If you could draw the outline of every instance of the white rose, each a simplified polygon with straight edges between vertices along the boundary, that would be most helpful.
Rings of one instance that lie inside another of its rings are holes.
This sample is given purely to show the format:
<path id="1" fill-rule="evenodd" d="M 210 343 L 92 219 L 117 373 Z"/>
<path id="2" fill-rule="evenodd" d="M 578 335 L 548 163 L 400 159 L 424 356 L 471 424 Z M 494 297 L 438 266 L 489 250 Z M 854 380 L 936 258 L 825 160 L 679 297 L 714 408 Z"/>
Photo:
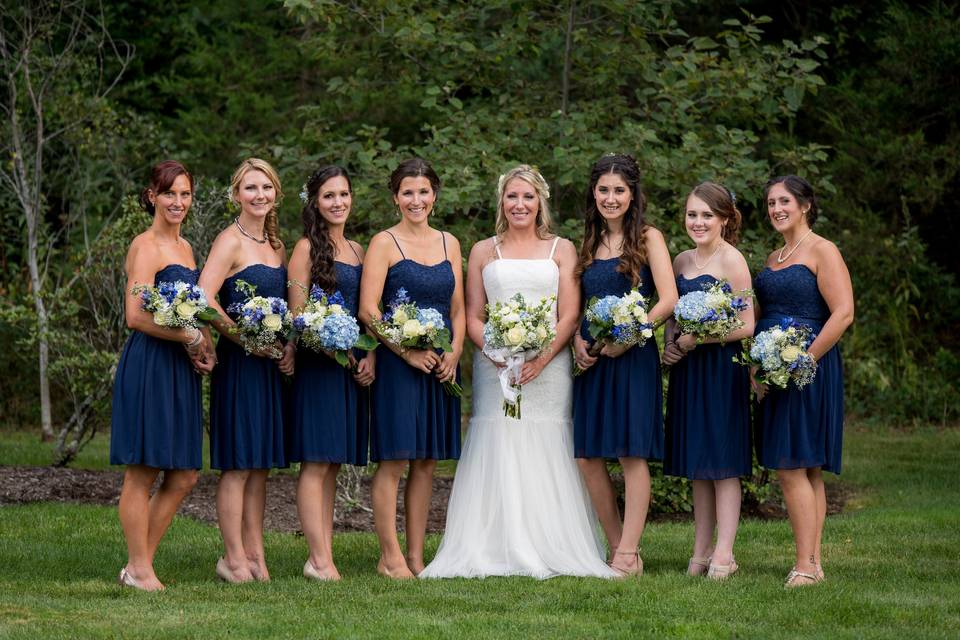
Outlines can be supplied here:
<path id="1" fill-rule="evenodd" d="M 196 314 L 198 310 L 196 306 L 189 302 L 180 302 L 176 307 L 176 312 L 179 317 L 185 319 L 192 318 Z"/>
<path id="2" fill-rule="evenodd" d="M 155 312 L 153 315 L 154 323 L 160 326 L 168 326 L 172 324 L 173 316 L 172 311 L 168 308 L 163 310 Z"/>
<path id="3" fill-rule="evenodd" d="M 782 360 L 787 363 L 790 363 L 794 361 L 799 357 L 800 353 L 800 348 L 793 345 L 789 345 L 783 349 L 780 354 Z"/>
<path id="4" fill-rule="evenodd" d="M 403 324 L 403 335 L 407 338 L 417 337 L 422 333 L 421 329 L 422 329 L 421 323 L 416 319 L 408 319 Z"/>
<path id="5" fill-rule="evenodd" d="M 510 313 L 503 318 L 503 322 L 509 324 L 514 324 L 520 321 L 520 316 L 516 313 Z"/>
<path id="6" fill-rule="evenodd" d="M 523 328 L 518 326 L 516 326 L 507 331 L 506 338 L 507 343 L 513 346 L 517 346 L 523 343 L 525 335 Z"/>
<path id="7" fill-rule="evenodd" d="M 320 305 L 315 308 L 314 314 L 319 318 L 323 318 L 327 314 L 328 310 L 327 306 Z"/>
<path id="8" fill-rule="evenodd" d="M 612 316 L 615 324 L 620 325 L 630 323 L 632 319 L 630 314 L 619 307 L 614 309 Z"/>
<path id="9" fill-rule="evenodd" d="M 638 305 L 633 307 L 632 313 L 635 318 L 641 322 L 647 322 L 647 316 L 646 312 L 643 307 Z"/>
<path id="10" fill-rule="evenodd" d="M 393 316 L 393 320 L 397 323 L 402 325 L 406 323 L 409 319 L 405 311 L 398 309 Z"/>
<path id="11" fill-rule="evenodd" d="M 643 337 L 648 338 L 652 337 L 653 333 L 652 329 L 647 328 L 649 329 L 643 329 L 641 333 Z"/>
<path id="12" fill-rule="evenodd" d="M 340 315 L 343 311 L 343 307 L 338 304 L 331 304 L 327 310 L 330 315 Z"/>
<path id="13" fill-rule="evenodd" d="M 546 338 L 548 334 L 547 330 L 541 325 L 539 325 L 536 330 L 536 333 L 539 339 L 542 340 Z"/>
<path id="14" fill-rule="evenodd" d="M 280 314 L 266 314 L 262 322 L 263 326 L 270 331 L 279 331 L 282 326 L 282 320 Z"/>

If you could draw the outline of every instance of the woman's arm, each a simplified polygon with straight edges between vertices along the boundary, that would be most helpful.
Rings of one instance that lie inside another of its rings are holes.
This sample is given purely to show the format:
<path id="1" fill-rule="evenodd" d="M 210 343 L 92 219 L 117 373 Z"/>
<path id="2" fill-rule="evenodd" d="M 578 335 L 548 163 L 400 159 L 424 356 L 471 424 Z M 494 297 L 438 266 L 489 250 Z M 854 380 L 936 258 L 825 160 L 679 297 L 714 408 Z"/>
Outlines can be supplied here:
<path id="1" fill-rule="evenodd" d="M 473 343 L 480 349 L 484 347 L 483 330 L 487 318 L 485 308 L 487 303 L 487 299 L 482 278 L 482 270 L 490 256 L 493 239 L 487 239 L 475 243 L 471 250 L 468 260 L 465 295 L 466 299 L 465 306 L 466 331 Z"/>
<path id="2" fill-rule="evenodd" d="M 199 284 L 207 295 L 209 305 L 217 311 L 220 317 L 211 323 L 220 334 L 222 338 L 226 338 L 236 343 L 241 344 L 240 338 L 229 330 L 235 326 L 234 322 L 227 314 L 216 297 L 224 281 L 235 264 L 234 256 L 238 254 L 240 249 L 239 242 L 228 233 L 221 232 L 215 240 L 208 255 L 207 260 L 200 275 Z"/>
<path id="3" fill-rule="evenodd" d="M 830 315 L 817 337 L 807 350 L 817 361 L 838 342 L 847 328 L 851 325 L 854 319 L 854 300 L 852 284 L 848 269 L 837 247 L 832 242 L 822 239 L 814 247 L 813 251 L 816 259 L 818 288 L 830 311 Z"/>
<path id="4" fill-rule="evenodd" d="M 302 238 L 295 244 L 287 270 L 288 276 L 287 295 L 288 307 L 295 316 L 301 313 L 307 301 L 311 280 L 310 272 L 311 266 L 309 240 Z"/>
<path id="5" fill-rule="evenodd" d="M 645 233 L 645 243 L 647 251 L 647 259 L 651 270 L 658 299 L 657 303 L 648 312 L 648 320 L 651 324 L 656 325 L 672 316 L 678 297 L 674 273 L 669 253 L 663 235 L 659 230 L 649 227 Z"/>
<path id="6" fill-rule="evenodd" d="M 447 245 L 448 257 L 451 264 L 455 283 L 454 291 L 450 303 L 450 319 L 452 332 L 451 341 L 452 351 L 443 353 L 439 365 L 435 369 L 435 375 L 442 381 L 451 381 L 455 380 L 457 365 L 462 354 L 466 330 L 463 277 L 463 264 L 461 250 L 459 241 L 450 234 L 445 234 L 450 241 Z"/>

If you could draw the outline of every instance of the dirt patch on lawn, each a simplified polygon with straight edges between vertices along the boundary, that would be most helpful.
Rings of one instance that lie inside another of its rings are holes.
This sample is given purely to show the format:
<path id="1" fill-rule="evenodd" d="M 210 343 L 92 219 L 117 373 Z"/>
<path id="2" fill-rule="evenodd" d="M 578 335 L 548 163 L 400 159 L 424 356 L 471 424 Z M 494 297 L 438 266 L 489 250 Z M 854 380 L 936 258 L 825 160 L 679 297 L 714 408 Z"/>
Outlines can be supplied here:
<path id="1" fill-rule="evenodd" d="M 88 504 L 116 505 L 119 497 L 123 472 L 45 467 L 0 467 L 0 505 L 39 502 L 62 502 Z M 289 474 L 275 474 L 268 479 L 265 526 L 268 530 L 299 533 L 300 525 L 296 510 L 296 477 Z M 346 503 L 339 494 L 335 512 L 335 531 L 373 531 L 373 521 L 370 506 L 370 477 L 363 477 L 356 503 Z M 212 524 L 216 524 L 215 497 L 218 476 L 211 473 L 201 474 L 198 484 L 180 507 L 179 513 Z M 454 478 L 438 476 L 434 480 L 434 492 L 427 526 L 429 532 L 443 532 L 446 517 L 446 508 Z M 842 513 L 847 502 L 854 494 L 852 487 L 837 483 L 827 484 L 828 514 Z M 755 506 L 744 505 L 743 516 L 767 519 L 781 519 L 787 516 L 785 508 L 780 503 L 766 503 Z M 652 521 L 679 521 L 692 519 L 692 514 L 653 514 Z M 401 499 L 397 516 L 397 529 L 403 531 L 404 517 Z M 400 491 L 401 497 L 405 483 L 401 481 Z"/>

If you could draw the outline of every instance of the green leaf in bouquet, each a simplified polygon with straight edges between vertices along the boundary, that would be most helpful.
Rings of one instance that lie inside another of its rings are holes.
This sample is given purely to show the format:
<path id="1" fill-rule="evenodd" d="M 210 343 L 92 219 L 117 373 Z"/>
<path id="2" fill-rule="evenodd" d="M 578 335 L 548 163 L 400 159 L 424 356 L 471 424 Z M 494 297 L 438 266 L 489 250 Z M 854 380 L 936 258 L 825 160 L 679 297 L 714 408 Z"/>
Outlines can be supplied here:
<path id="1" fill-rule="evenodd" d="M 222 319 L 220 315 L 213 307 L 208 306 L 196 313 L 196 318 L 202 322 L 209 323 L 213 321 Z"/>
<path id="2" fill-rule="evenodd" d="M 371 351 L 377 348 L 379 341 L 375 338 L 367 334 L 361 334 L 359 337 L 354 347 L 365 351 Z"/>
<path id="3" fill-rule="evenodd" d="M 334 355 L 335 359 L 341 366 L 345 367 L 349 367 L 349 359 L 345 351 L 336 351 Z"/>

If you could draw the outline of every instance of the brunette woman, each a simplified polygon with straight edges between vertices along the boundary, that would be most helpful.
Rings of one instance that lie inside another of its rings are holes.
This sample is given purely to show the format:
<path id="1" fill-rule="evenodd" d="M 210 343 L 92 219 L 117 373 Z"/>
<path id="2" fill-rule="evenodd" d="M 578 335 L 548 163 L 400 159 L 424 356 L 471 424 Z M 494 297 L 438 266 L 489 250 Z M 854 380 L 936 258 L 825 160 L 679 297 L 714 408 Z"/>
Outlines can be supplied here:
<path id="1" fill-rule="evenodd" d="M 310 553 L 302 571 L 305 577 L 318 580 L 339 580 L 340 576 L 332 557 L 333 516 L 337 477 L 341 464 L 365 465 L 367 461 L 368 433 L 368 387 L 374 379 L 375 361 L 373 351 L 358 360 L 351 354 L 351 369 L 343 368 L 330 353 L 319 354 L 301 346 L 296 355 L 296 375 L 292 385 L 288 461 L 301 463 L 297 494 L 297 508 Z M 352 210 L 352 187 L 346 170 L 337 166 L 325 166 L 316 171 L 306 183 L 306 201 L 302 213 L 304 235 L 295 246 L 290 259 L 288 296 L 290 307 L 295 313 L 302 309 L 312 286 L 319 287 L 330 296 L 338 292 L 344 297 L 344 307 L 350 315 L 357 317 L 363 252 L 359 244 L 346 238 L 344 229 Z"/>
<path id="2" fill-rule="evenodd" d="M 214 242 L 199 281 L 206 291 L 219 291 L 219 305 L 223 318 L 215 324 L 221 335 L 217 347 L 218 368 L 211 385 L 210 433 L 211 467 L 222 470 L 217 493 L 218 524 L 224 543 L 224 556 L 218 560 L 216 570 L 219 577 L 228 582 L 267 581 L 269 577 L 264 555 L 263 526 L 267 477 L 271 468 L 285 467 L 284 437 L 285 389 L 280 374 L 293 374 L 294 346 L 277 344 L 265 350 L 246 353 L 238 336 L 230 330 L 236 323 L 222 310 L 247 298 L 235 287 L 239 279 L 254 285 L 258 296 L 286 297 L 285 249 L 278 236 L 277 209 L 282 197 L 279 178 L 273 167 L 264 160 L 252 158 L 242 162 L 232 176 L 231 197 L 241 210 L 234 222 L 222 231 Z"/>
<path id="3" fill-rule="evenodd" d="M 127 326 L 133 331 L 125 346 L 115 375 L 111 422 L 110 463 L 126 465 L 119 505 L 119 515 L 128 549 L 128 561 L 118 575 L 119 584 L 152 592 L 165 588 L 154 572 L 153 561 L 157 547 L 181 503 L 197 482 L 197 469 L 202 468 L 202 413 L 200 373 L 207 374 L 213 367 L 213 359 L 207 357 L 207 338 L 196 328 L 167 328 L 155 324 L 152 315 L 142 309 L 141 297 L 132 290 L 137 286 L 181 281 L 196 285 L 198 273 L 190 244 L 179 234 L 193 200 L 193 177 L 181 163 L 167 160 L 152 167 L 149 184 L 141 193 L 140 204 L 154 218 L 149 228 L 132 240 L 125 262 L 127 280 L 124 295 L 124 306 Z M 162 469 L 164 479 L 152 499 L 149 493 Z"/>
<path id="4" fill-rule="evenodd" d="M 431 166 L 419 157 L 401 162 L 391 175 L 390 185 L 399 220 L 395 225 L 373 237 L 365 260 L 361 288 L 360 315 L 368 325 L 381 317 L 381 308 L 386 308 L 402 287 L 419 307 L 439 310 L 452 336 L 452 352 L 401 348 L 386 341 L 377 358 L 377 383 L 373 385 L 370 459 L 380 463 L 371 484 L 375 525 L 381 548 L 378 572 L 392 578 L 411 578 L 424 568 L 423 547 L 436 460 L 460 458 L 460 399 L 445 392 L 442 382 L 458 379 L 458 363 L 463 347 L 465 325 L 461 251 L 458 240 L 450 234 L 430 227 L 429 219 L 440 191 L 440 179 Z M 405 497 L 407 555 L 404 559 L 396 534 L 396 506 L 399 480 L 409 465 Z"/>
<path id="5" fill-rule="evenodd" d="M 650 479 L 647 461 L 661 459 L 663 450 L 662 390 L 658 347 L 652 337 L 641 347 L 604 344 L 597 355 L 590 354 L 592 343 L 585 318 L 578 336 L 574 336 L 575 359 L 584 373 L 574 380 L 574 445 L 579 464 L 611 550 L 611 566 L 624 575 L 642 575 L 643 566 L 638 547 L 645 525 L 650 498 Z M 594 164 L 586 194 L 585 237 L 580 251 L 579 266 L 583 301 L 610 295 L 621 296 L 636 287 L 649 303 L 656 293 L 657 303 L 648 309 L 649 322 L 657 323 L 669 316 L 678 297 L 664 236 L 644 220 L 645 200 L 640 184 L 640 171 L 634 159 L 627 155 L 613 154 L 604 156 Z M 625 480 L 625 509 L 622 525 L 615 493 L 606 465 L 606 459 L 619 459 Z"/>
<path id="6" fill-rule="evenodd" d="M 822 471 L 840 473 L 844 410 L 842 361 L 836 345 L 854 318 L 854 297 L 849 272 L 836 245 L 812 231 L 819 211 L 813 187 L 795 174 L 770 179 L 765 188 L 768 217 L 783 239 L 784 246 L 770 254 L 765 267 L 755 278 L 757 333 L 766 330 L 788 317 L 811 327 L 817 336 L 807 350 L 817 363 L 817 373 L 813 382 L 799 390 L 791 384 L 786 389 L 759 387 L 759 423 L 756 429 L 756 448 L 761 465 L 776 470 L 786 503 L 796 545 L 796 561 L 786 580 L 787 588 L 819 583 L 824 577 L 821 562 L 821 541 L 826 512 L 826 502 Z"/>
<path id="7" fill-rule="evenodd" d="M 741 493 L 740 476 L 749 476 L 753 467 L 750 442 L 749 371 L 732 360 L 740 351 L 740 340 L 753 334 L 755 323 L 752 310 L 739 313 L 743 326 L 727 335 L 722 345 L 717 339 L 680 333 L 672 316 L 667 322 L 663 362 L 671 366 L 667 408 L 664 473 L 692 480 L 695 524 L 694 550 L 688 564 L 688 575 L 706 575 L 720 581 L 739 569 L 733 557 L 733 546 L 740 515 Z M 687 233 L 696 246 L 679 254 L 673 262 L 679 295 L 701 290 L 724 280 L 737 292 L 750 289 L 750 274 L 745 258 L 735 247 L 738 239 L 741 217 L 731 193 L 718 183 L 704 182 L 694 188 L 685 200 L 684 220 Z"/>

